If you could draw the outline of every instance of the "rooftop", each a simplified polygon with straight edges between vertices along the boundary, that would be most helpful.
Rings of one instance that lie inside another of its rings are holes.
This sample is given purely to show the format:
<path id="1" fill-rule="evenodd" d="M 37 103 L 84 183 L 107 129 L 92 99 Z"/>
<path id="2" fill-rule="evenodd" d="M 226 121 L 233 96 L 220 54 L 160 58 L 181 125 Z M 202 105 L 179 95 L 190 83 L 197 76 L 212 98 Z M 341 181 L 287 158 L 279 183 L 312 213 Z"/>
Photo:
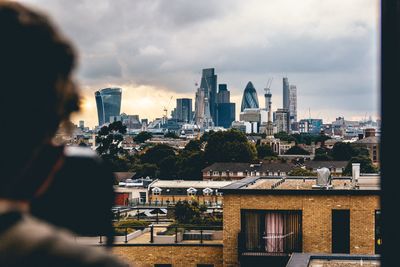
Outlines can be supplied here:
<path id="1" fill-rule="evenodd" d="M 368 193 L 375 194 L 380 190 L 380 175 L 361 175 L 358 179 L 356 186 L 353 186 L 352 181 L 352 177 L 332 177 L 331 187 L 327 188 L 323 187 L 317 187 L 317 177 L 285 176 L 259 177 L 247 177 L 222 188 L 221 191 L 225 193 L 254 194 L 280 194 L 284 193 L 293 194 L 354 194 L 364 194 Z"/>
<path id="2" fill-rule="evenodd" d="M 221 188 L 229 185 L 233 182 L 231 181 L 210 181 L 208 180 L 202 181 L 180 180 L 156 180 L 149 186 L 151 187 L 166 188 L 191 188 L 189 187 L 198 188 Z"/>

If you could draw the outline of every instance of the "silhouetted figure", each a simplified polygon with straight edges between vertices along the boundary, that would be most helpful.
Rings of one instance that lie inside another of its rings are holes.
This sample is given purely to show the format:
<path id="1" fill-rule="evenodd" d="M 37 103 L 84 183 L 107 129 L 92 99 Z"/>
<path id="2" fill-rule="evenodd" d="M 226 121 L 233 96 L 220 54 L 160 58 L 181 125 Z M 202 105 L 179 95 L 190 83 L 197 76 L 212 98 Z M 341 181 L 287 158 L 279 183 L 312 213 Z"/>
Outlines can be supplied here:
<path id="1" fill-rule="evenodd" d="M 51 141 L 61 122 L 68 121 L 71 113 L 79 109 L 79 96 L 78 91 L 72 79 L 72 72 L 75 66 L 75 53 L 73 47 L 55 28 L 46 16 L 36 11 L 14 2 L 0 1 L 0 98 L 1 130 L 0 147 L 1 151 L 0 198 L 0 266 L 123 266 L 120 262 L 110 255 L 102 248 L 84 246 L 76 243 L 71 231 L 81 235 L 107 235 L 109 244 L 112 240 L 111 209 L 114 197 L 112 172 L 102 165 L 94 152 L 87 148 L 80 147 L 68 148 L 53 145 Z"/>

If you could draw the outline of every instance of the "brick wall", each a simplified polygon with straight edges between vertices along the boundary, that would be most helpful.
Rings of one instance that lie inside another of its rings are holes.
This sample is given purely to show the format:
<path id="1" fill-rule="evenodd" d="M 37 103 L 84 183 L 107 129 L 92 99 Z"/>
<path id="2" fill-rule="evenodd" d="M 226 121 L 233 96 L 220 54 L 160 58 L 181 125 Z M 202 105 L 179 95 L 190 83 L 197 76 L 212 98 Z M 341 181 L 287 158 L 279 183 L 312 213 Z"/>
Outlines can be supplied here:
<path id="1" fill-rule="evenodd" d="M 222 245 L 218 246 L 197 245 L 195 246 L 172 246 L 174 245 L 168 246 L 163 245 L 161 246 L 153 245 L 149 246 L 147 245 L 133 246 L 128 245 L 124 246 L 117 246 L 113 247 L 112 252 L 131 266 L 140 267 L 152 267 L 156 264 L 172 264 L 173 267 L 195 267 L 199 264 L 212 264 L 216 267 L 222 267 Z"/>
<path id="2" fill-rule="evenodd" d="M 308 195 L 299 196 L 289 195 L 230 195 L 224 194 L 224 235 L 223 239 L 224 246 L 223 250 L 224 266 L 238 266 L 238 234 L 240 231 L 240 213 L 241 209 L 255 209 L 266 210 L 270 209 L 289 210 L 302 210 L 303 252 L 322 253 L 331 253 L 332 213 L 332 209 L 350 209 L 350 254 L 374 254 L 374 244 L 375 234 L 374 215 L 376 209 L 380 209 L 379 196 L 356 196 Z"/>

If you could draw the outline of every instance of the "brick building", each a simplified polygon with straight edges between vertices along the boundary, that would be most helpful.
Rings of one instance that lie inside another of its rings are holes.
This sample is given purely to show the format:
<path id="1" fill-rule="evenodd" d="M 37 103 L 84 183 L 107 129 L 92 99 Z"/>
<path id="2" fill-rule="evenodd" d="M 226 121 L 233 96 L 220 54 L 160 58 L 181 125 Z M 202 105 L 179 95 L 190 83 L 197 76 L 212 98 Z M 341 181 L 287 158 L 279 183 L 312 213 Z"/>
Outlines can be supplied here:
<path id="1" fill-rule="evenodd" d="M 245 163 L 237 163 L 221 162 L 215 163 L 207 167 L 202 170 L 203 176 L 203 180 L 239 180 L 249 176 L 286 176 L 290 171 L 296 167 L 296 165 L 289 163 L 283 163 L 279 161 L 266 161 L 264 160 L 257 164 Z"/>
<path id="2" fill-rule="evenodd" d="M 230 181 L 200 181 L 178 180 L 157 180 L 149 185 L 149 202 L 157 204 L 170 204 L 185 200 L 189 201 L 197 201 L 198 203 L 213 206 L 221 206 L 223 198 L 222 193 L 218 191 L 223 187 L 233 183 Z"/>
<path id="3" fill-rule="evenodd" d="M 290 254 L 294 252 L 311 253 L 378 254 L 380 247 L 380 219 L 379 186 L 376 179 L 371 181 L 371 177 L 358 177 L 358 185 L 350 177 L 332 179 L 332 189 L 315 188 L 316 178 L 297 178 L 275 179 L 254 177 L 249 177 L 222 189 L 224 196 L 224 211 L 223 262 L 224 266 L 257 266 L 257 264 L 275 264 L 273 266 L 284 266 Z"/>

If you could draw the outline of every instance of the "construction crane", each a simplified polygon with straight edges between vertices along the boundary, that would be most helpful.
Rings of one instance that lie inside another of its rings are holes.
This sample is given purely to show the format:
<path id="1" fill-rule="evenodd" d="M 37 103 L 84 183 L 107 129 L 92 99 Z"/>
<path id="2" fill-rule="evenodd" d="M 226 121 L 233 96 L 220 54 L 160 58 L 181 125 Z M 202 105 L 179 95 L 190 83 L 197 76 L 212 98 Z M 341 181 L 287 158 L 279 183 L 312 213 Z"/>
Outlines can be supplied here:
<path id="1" fill-rule="evenodd" d="M 172 99 L 173 99 L 173 96 L 171 96 L 167 105 L 165 106 L 164 107 L 163 111 L 165 112 L 164 116 L 165 122 L 168 116 L 168 109 Z"/>
<path id="2" fill-rule="evenodd" d="M 271 85 L 273 80 L 273 76 L 272 78 L 269 78 L 267 82 L 266 88 L 264 89 L 265 91 L 270 90 Z"/>

